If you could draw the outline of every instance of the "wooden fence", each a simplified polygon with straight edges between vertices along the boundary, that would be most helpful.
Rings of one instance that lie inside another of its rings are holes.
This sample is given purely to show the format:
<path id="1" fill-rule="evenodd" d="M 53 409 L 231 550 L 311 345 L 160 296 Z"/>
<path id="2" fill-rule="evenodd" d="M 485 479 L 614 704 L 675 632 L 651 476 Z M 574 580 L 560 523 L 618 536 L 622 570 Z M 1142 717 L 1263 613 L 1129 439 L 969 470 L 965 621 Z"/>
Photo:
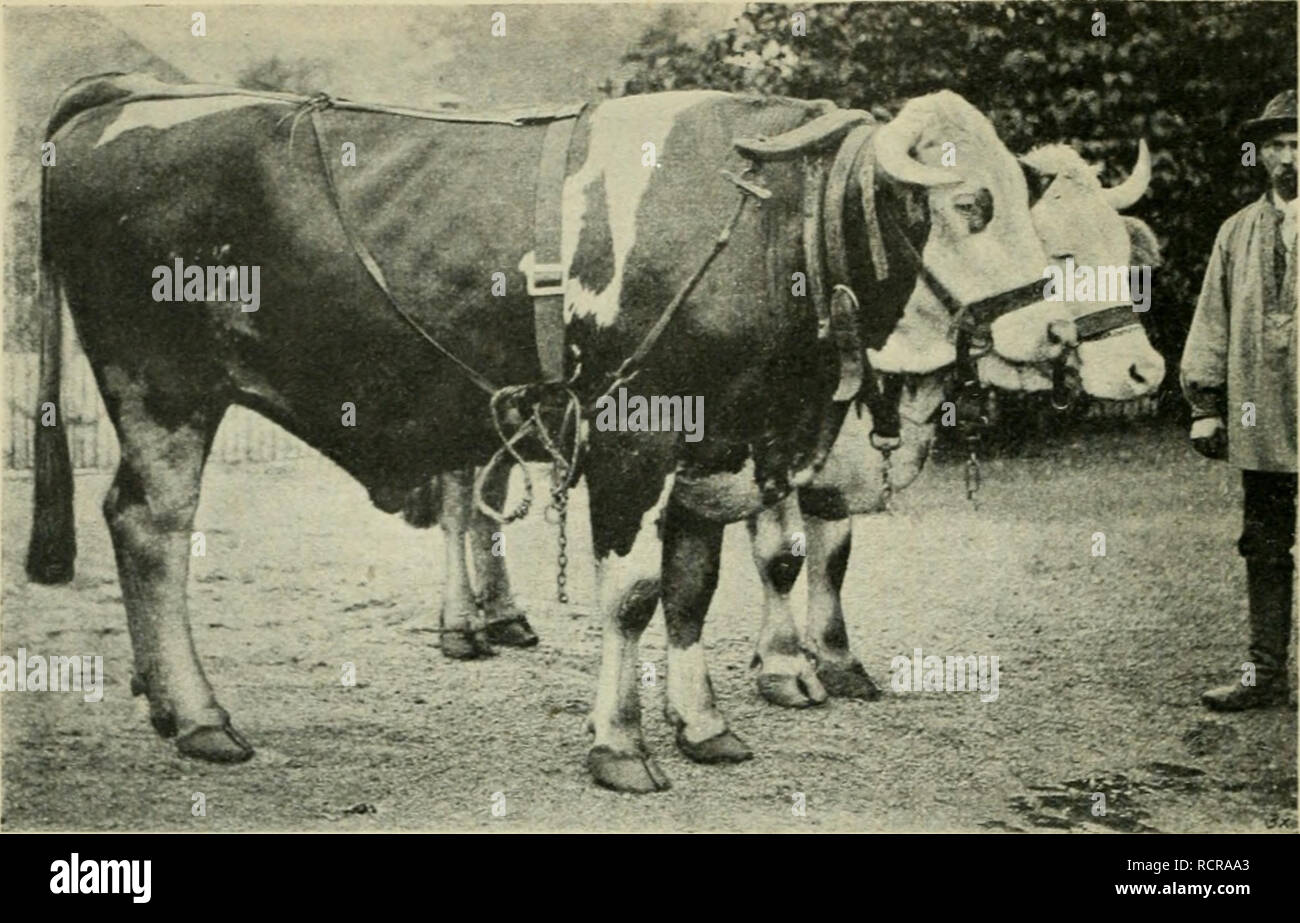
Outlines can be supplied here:
<path id="1" fill-rule="evenodd" d="M 65 351 L 62 386 L 62 416 L 68 423 L 69 447 L 74 468 L 112 470 L 118 462 L 119 448 L 115 432 L 104 407 L 86 357 L 78 351 Z M 31 469 L 33 461 L 33 439 L 35 428 L 40 425 L 36 410 L 39 375 L 39 355 L 35 353 L 5 353 L 3 357 L 5 465 L 10 470 Z M 224 463 L 261 462 L 295 458 L 316 454 L 310 447 L 260 415 L 241 407 L 232 407 L 225 416 L 216 438 L 210 461 Z"/>

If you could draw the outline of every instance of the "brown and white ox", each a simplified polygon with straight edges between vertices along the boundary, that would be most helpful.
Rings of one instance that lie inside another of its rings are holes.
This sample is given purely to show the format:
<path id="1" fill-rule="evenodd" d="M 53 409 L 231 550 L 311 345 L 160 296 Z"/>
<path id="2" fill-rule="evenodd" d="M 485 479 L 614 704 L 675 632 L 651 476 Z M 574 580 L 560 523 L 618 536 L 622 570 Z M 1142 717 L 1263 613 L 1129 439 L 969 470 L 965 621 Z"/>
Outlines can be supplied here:
<path id="1" fill-rule="evenodd" d="M 759 692 L 769 701 L 792 708 L 818 704 L 833 696 L 874 699 L 879 691 L 850 649 L 840 595 L 852 545 L 851 515 L 881 512 L 884 459 L 871 443 L 872 416 L 849 415 L 824 468 L 811 485 L 748 520 L 753 555 L 764 589 L 764 614 L 753 660 Z M 1074 150 L 1061 144 L 1039 148 L 1022 158 L 1027 168 L 1040 177 L 1045 190 L 1031 209 L 1034 225 L 1051 260 L 1062 268 L 1092 267 L 1154 267 L 1159 261 L 1157 240 L 1145 222 L 1117 213 L 1137 201 L 1150 181 L 1149 154 L 1143 141 L 1132 176 L 1118 187 L 1102 188 L 1095 173 Z M 909 374 L 900 406 L 901 444 L 891 455 L 891 488 L 905 488 L 923 469 L 935 431 L 935 418 L 952 384 L 953 347 L 946 313 L 918 287 L 900 324 L 883 350 L 869 354 L 874 368 Z M 1101 400 L 1128 400 L 1152 393 L 1164 378 L 1164 360 L 1148 341 L 1136 305 L 1121 324 L 1090 337 L 1088 317 L 1113 306 L 1110 302 L 1075 301 L 1070 304 L 1083 337 L 1066 356 L 1074 390 Z M 1030 366 L 1011 367 L 989 354 L 977 363 L 983 383 L 1005 390 L 1038 391 L 1052 388 L 1051 371 Z M 797 630 L 789 595 L 805 556 L 793 553 L 792 536 L 797 532 L 806 543 L 807 605 L 804 634 Z M 1150 290 L 1141 295 L 1149 308 Z"/>
<path id="2" fill-rule="evenodd" d="M 107 75 L 78 83 L 61 98 L 47 133 L 58 144 L 58 167 L 43 172 L 41 247 L 47 303 L 40 402 L 59 401 L 59 301 L 68 306 L 121 444 L 121 464 L 103 505 L 118 564 L 134 655 L 133 691 L 147 695 L 153 727 L 188 756 L 218 762 L 245 761 L 254 752 L 216 700 L 191 638 L 186 590 L 193 519 L 210 444 L 227 407 L 239 403 L 261 412 L 341 465 L 390 513 L 435 474 L 482 465 L 499 445 L 482 388 L 411 329 L 412 322 L 491 383 L 539 381 L 530 299 L 518 266 L 534 245 L 530 210 L 544 127 L 450 122 L 217 87 L 169 87 L 138 77 Z M 668 782 L 641 740 L 638 639 L 661 600 L 669 633 L 667 707 L 681 751 L 701 763 L 733 762 L 751 757 L 715 703 L 700 635 L 716 582 L 723 529 L 777 499 L 811 465 L 837 386 L 809 299 L 794 296 L 788 280 L 802 268 L 802 169 L 786 161 L 762 168 L 771 199 L 740 214 L 730 241 L 666 329 L 636 382 L 643 394 L 702 396 L 711 422 L 705 439 L 686 444 L 678 433 L 590 432 L 584 462 L 604 632 L 588 768 L 598 783 L 628 792 L 663 789 Z M 567 340 L 579 348 L 583 370 L 573 386 L 586 403 L 602 390 L 711 248 L 741 194 L 718 171 L 745 169 L 733 138 L 781 135 L 823 116 L 825 109 L 801 101 L 700 91 L 623 98 L 589 106 L 576 129 L 564 190 Z M 954 93 L 916 98 L 874 135 L 874 173 L 854 174 L 845 209 L 862 211 L 864 187 L 907 238 L 885 235 L 888 261 L 904 267 L 908 244 L 963 305 L 1029 290 L 1047 260 L 1030 218 L 1025 176 L 986 118 Z M 46 583 L 70 579 L 75 548 L 66 434 L 61 420 L 38 433 L 35 514 L 27 573 Z M 994 354 L 1014 367 L 1051 361 L 1074 347 L 1068 306 L 1032 298 L 999 317 L 988 330 Z M 260 267 L 260 309 L 251 313 L 199 286 L 191 303 L 159 301 L 154 273 L 176 261 Z M 485 621 L 465 587 L 463 546 L 449 553 L 452 585 L 443 614 L 443 643 L 474 653 L 486 645 Z M 849 237 L 858 297 L 894 325 L 916 281 L 900 271 L 876 286 L 866 243 Z M 352 172 L 326 173 L 339 151 L 325 136 L 369 151 Z M 365 264 L 353 235 L 365 238 L 388 283 Z M 944 141 L 962 152 L 959 169 L 938 163 Z M 661 168 L 646 167 L 645 144 L 653 142 Z M 496 271 L 507 273 L 506 295 L 491 291 Z M 353 426 L 340 423 L 342 403 L 354 406 Z"/>
<path id="3" fill-rule="evenodd" d="M 764 590 L 764 613 L 753 660 L 759 692 L 770 701 L 790 708 L 821 704 L 829 695 L 873 699 L 880 693 L 858 660 L 850 652 L 839 594 L 851 549 L 851 515 L 881 512 L 884 459 L 870 441 L 873 421 L 865 406 L 861 415 L 850 412 L 824 468 L 813 483 L 747 520 L 755 561 Z M 1118 213 L 1143 196 L 1150 180 L 1150 154 L 1142 141 L 1131 177 L 1118 186 L 1103 189 L 1094 170 L 1068 145 L 1045 145 L 1020 159 L 1033 187 L 1032 223 L 1053 265 L 1100 267 L 1157 266 L 1158 242 L 1145 222 Z M 882 350 L 870 353 L 875 368 L 908 376 L 900 401 L 901 445 L 891 453 L 891 488 L 903 489 L 918 476 L 927 460 L 939 407 L 952 387 L 954 352 L 949 315 L 922 284 L 914 290 L 901 320 Z M 487 612 L 491 641 L 506 646 L 530 647 L 538 641 L 512 594 L 504 558 L 491 554 L 491 534 L 498 528 L 471 507 L 469 472 L 451 472 L 437 482 L 448 558 L 448 592 L 456 599 L 475 599 L 467 566 L 472 561 L 479 602 Z M 1065 357 L 1070 391 L 1103 400 L 1128 400 L 1154 392 L 1164 378 L 1164 360 L 1147 339 L 1135 308 L 1126 322 L 1097 335 L 1074 339 Z M 990 354 L 977 359 L 983 384 L 1008 391 L 1040 391 L 1052 388 L 1051 369 L 1030 364 L 1014 366 Z M 808 592 L 806 636 L 798 631 L 789 595 L 806 559 Z M 1078 320 L 1114 306 L 1109 302 L 1072 302 L 1071 313 Z M 494 479 L 493 504 L 501 505 L 501 479 Z M 802 536 L 801 554 L 791 546 L 795 534 Z"/>

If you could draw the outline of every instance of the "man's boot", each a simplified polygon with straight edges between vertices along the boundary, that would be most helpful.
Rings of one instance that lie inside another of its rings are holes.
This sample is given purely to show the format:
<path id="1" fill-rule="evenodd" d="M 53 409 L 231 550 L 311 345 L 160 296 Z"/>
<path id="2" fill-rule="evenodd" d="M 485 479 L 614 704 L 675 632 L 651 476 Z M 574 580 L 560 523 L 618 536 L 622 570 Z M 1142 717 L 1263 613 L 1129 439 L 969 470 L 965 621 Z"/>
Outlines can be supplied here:
<path id="1" fill-rule="evenodd" d="M 1249 556 L 1246 560 L 1248 583 L 1250 638 L 1249 659 L 1255 668 L 1255 685 L 1243 685 L 1241 680 L 1203 692 L 1200 700 L 1209 709 L 1221 711 L 1236 711 L 1280 705 L 1287 701 L 1288 685 L 1285 667 L 1291 623 L 1293 564 L 1290 557 L 1276 558 Z"/>

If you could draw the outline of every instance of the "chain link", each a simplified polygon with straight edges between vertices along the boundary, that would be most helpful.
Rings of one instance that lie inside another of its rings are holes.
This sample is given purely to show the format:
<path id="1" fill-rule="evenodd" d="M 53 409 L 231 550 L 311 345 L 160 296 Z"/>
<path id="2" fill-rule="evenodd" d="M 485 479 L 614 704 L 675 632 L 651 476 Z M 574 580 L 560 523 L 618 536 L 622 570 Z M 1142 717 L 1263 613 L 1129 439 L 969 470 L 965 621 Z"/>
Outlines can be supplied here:
<path id="1" fill-rule="evenodd" d="M 958 400 L 958 417 L 967 452 L 964 475 L 966 499 L 977 509 L 976 496 L 982 486 L 982 473 L 978 456 L 983 432 L 990 426 L 990 417 L 987 405 L 987 394 L 974 378 L 963 383 Z"/>
<path id="2" fill-rule="evenodd" d="M 568 605 L 569 601 L 566 587 L 567 583 L 567 500 L 569 473 L 561 471 L 561 466 L 556 463 L 553 467 L 553 482 L 551 508 L 556 511 L 558 528 L 557 547 L 557 572 L 556 577 L 557 599 L 559 603 Z"/>
<path id="3" fill-rule="evenodd" d="M 883 462 L 881 472 L 882 484 L 880 494 L 883 511 L 889 514 L 894 512 L 892 504 L 893 492 L 891 473 L 891 459 L 892 449 L 881 449 Z"/>
<path id="4" fill-rule="evenodd" d="M 968 456 L 965 468 L 965 488 L 967 498 L 973 505 L 977 505 L 976 495 L 980 489 L 982 481 L 981 471 L 977 453 L 979 438 L 977 434 L 968 438 Z"/>
<path id="5" fill-rule="evenodd" d="M 897 434 L 885 436 L 873 429 L 869 435 L 869 443 L 874 450 L 880 453 L 882 458 L 880 499 L 882 512 L 893 513 L 892 499 L 893 495 L 891 453 L 901 445 L 901 441 Z"/>

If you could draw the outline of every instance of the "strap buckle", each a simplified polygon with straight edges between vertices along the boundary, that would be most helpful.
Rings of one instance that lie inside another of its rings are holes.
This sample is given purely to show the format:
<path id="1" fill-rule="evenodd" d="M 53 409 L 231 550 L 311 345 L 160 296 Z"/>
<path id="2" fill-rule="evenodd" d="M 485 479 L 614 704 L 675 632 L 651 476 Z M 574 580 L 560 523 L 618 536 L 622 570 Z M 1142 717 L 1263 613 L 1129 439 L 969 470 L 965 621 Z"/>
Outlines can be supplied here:
<path id="1" fill-rule="evenodd" d="M 564 296 L 566 273 L 563 264 L 555 263 L 539 264 L 535 263 L 525 269 L 527 294 L 532 297 Z"/>

